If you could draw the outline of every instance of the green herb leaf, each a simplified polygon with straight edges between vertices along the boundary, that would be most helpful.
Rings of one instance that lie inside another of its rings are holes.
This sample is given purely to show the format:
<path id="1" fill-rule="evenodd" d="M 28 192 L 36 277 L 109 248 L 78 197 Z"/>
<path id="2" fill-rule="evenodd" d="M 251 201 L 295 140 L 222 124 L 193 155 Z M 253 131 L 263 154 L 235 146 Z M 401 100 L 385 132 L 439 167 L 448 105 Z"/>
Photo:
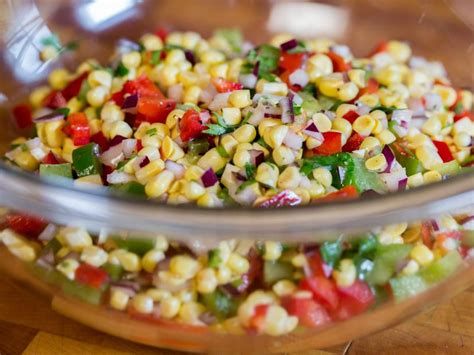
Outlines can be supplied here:
<path id="1" fill-rule="evenodd" d="M 225 121 L 223 117 L 217 113 L 213 112 L 215 113 L 213 113 L 216 118 L 218 123 L 216 124 L 207 124 L 208 129 L 203 131 L 205 133 L 209 135 L 213 135 L 217 136 L 232 132 L 237 128 L 240 126 L 238 125 L 228 125 Z"/>
<path id="2" fill-rule="evenodd" d="M 208 266 L 212 268 L 217 268 L 220 264 L 222 261 L 222 259 L 220 255 L 220 250 L 218 249 L 210 249 L 208 253 Z"/>
<path id="3" fill-rule="evenodd" d="M 156 50 L 151 52 L 150 64 L 154 65 L 158 65 L 161 61 L 161 56 L 162 50 Z"/>
<path id="4" fill-rule="evenodd" d="M 57 35 L 53 33 L 49 36 L 44 38 L 40 41 L 43 46 L 51 46 L 53 47 L 60 53 L 67 51 L 71 51 L 76 50 L 79 46 L 78 42 L 77 41 L 73 41 L 67 42 L 63 47 Z"/>
<path id="5" fill-rule="evenodd" d="M 60 108 L 56 109 L 56 112 L 60 114 L 64 115 L 64 117 L 67 117 L 69 115 L 70 111 L 70 109 L 66 107 L 62 107 L 64 108 Z"/>
<path id="6" fill-rule="evenodd" d="M 254 179 L 256 170 L 256 168 L 253 164 L 249 163 L 246 163 L 245 166 L 245 170 L 247 179 L 250 180 Z"/>
<path id="7" fill-rule="evenodd" d="M 122 62 L 123 61 L 120 61 L 115 71 L 115 75 L 121 77 L 128 75 L 129 71 L 124 65 Z"/>
<path id="8" fill-rule="evenodd" d="M 321 245 L 320 250 L 321 255 L 325 263 L 332 267 L 336 265 L 340 258 L 342 254 L 342 243 L 341 239 L 338 239 L 338 240 L 331 242 L 326 241 Z"/>
<path id="9" fill-rule="evenodd" d="M 302 53 L 306 53 L 307 51 L 306 45 L 302 41 L 298 41 L 298 45 L 294 48 L 291 49 L 286 52 L 290 54 Z"/>

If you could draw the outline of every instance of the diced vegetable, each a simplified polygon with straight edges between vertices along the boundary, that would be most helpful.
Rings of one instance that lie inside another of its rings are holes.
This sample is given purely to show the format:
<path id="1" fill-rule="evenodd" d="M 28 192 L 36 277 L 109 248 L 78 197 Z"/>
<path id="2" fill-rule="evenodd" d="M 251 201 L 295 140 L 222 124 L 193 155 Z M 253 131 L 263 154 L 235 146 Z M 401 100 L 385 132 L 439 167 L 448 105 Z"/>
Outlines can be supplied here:
<path id="1" fill-rule="evenodd" d="M 101 164 L 98 157 L 99 153 L 99 146 L 94 143 L 91 143 L 75 149 L 72 153 L 73 162 L 73 166 L 76 173 L 79 177 L 87 176 L 92 175 L 96 175 L 101 173 Z"/>
<path id="2" fill-rule="evenodd" d="M 395 272 L 397 265 L 405 259 L 409 254 L 412 248 L 412 245 L 398 244 L 392 244 L 390 245 L 379 245 L 377 248 L 372 271 L 368 274 L 367 279 L 369 283 L 376 285 L 382 285 L 388 282 Z"/>
<path id="3" fill-rule="evenodd" d="M 271 285 L 280 280 L 285 279 L 291 279 L 293 274 L 294 269 L 291 263 L 282 261 L 265 261 L 263 269 L 263 276 L 265 284 Z"/>
<path id="4" fill-rule="evenodd" d="M 72 179 L 72 165 L 69 163 L 65 163 L 63 164 L 41 164 L 39 169 L 40 175 L 40 176 L 47 177 L 63 177 L 65 178 Z"/>
<path id="5" fill-rule="evenodd" d="M 119 236 L 111 236 L 111 240 L 114 241 L 118 248 L 125 249 L 138 255 L 143 256 L 147 252 L 155 247 L 155 240 L 152 238 L 148 238 L 132 237 L 126 238 Z"/>
<path id="6" fill-rule="evenodd" d="M 206 294 L 201 294 L 201 299 L 203 303 L 210 312 L 219 320 L 224 320 L 236 314 L 237 308 L 237 301 L 220 290 L 218 289 L 212 293 Z"/>

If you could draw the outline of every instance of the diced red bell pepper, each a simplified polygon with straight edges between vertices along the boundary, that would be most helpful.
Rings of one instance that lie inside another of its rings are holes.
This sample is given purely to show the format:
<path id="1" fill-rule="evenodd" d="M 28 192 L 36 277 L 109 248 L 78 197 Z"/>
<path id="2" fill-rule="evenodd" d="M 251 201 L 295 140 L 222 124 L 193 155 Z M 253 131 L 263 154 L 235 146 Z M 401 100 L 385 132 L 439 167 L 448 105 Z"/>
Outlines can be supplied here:
<path id="1" fill-rule="evenodd" d="M 61 92 L 62 91 L 53 90 L 43 101 L 43 106 L 52 109 L 56 109 L 64 107 L 68 104 L 66 100 Z"/>
<path id="2" fill-rule="evenodd" d="M 358 95 L 357 94 L 357 99 L 366 94 L 373 94 L 377 92 L 379 88 L 379 83 L 374 78 L 370 78 L 367 82 L 367 86 L 363 88 L 360 89 Z"/>
<path id="3" fill-rule="evenodd" d="M 243 85 L 240 83 L 233 82 L 224 80 L 225 79 L 219 78 L 214 78 L 211 80 L 212 82 L 218 92 L 221 93 L 231 92 L 235 90 L 239 90 L 243 89 Z"/>
<path id="4" fill-rule="evenodd" d="M 311 291 L 315 300 L 321 304 L 327 309 L 333 311 L 337 309 L 339 302 L 339 297 L 335 283 L 333 281 L 321 276 L 305 277 L 300 283 L 300 289 Z"/>
<path id="5" fill-rule="evenodd" d="M 83 263 L 76 269 L 75 274 L 75 280 L 79 283 L 86 285 L 90 287 L 98 289 L 104 286 L 106 282 L 107 282 L 109 278 L 107 272 L 104 270 L 93 266 L 86 263 Z"/>
<path id="6" fill-rule="evenodd" d="M 433 142 L 441 158 L 445 163 L 454 160 L 454 159 L 450 150 L 447 144 L 443 141 L 439 141 L 433 140 Z"/>
<path id="7" fill-rule="evenodd" d="M 289 53 L 283 52 L 280 57 L 279 60 L 279 67 L 290 73 L 302 67 L 305 56 L 305 53 Z"/>
<path id="8" fill-rule="evenodd" d="M 254 315 L 250 318 L 249 323 L 249 328 L 259 331 L 263 330 L 265 318 L 268 310 L 269 306 L 268 304 L 259 304 L 255 306 Z"/>
<path id="9" fill-rule="evenodd" d="M 117 92 L 116 92 L 111 95 L 111 100 L 115 102 L 117 106 L 122 107 L 122 106 L 124 102 L 124 91 L 122 90 Z"/>
<path id="10" fill-rule="evenodd" d="M 12 112 L 17 126 L 19 127 L 17 128 L 23 129 L 31 127 L 33 123 L 32 109 L 30 105 L 25 103 L 26 104 L 20 104 L 14 107 Z"/>
<path id="11" fill-rule="evenodd" d="M 42 218 L 26 214 L 20 213 L 12 213 L 5 216 L 8 227 L 17 233 L 28 237 L 35 238 L 39 236 L 46 226 L 47 222 Z"/>
<path id="12" fill-rule="evenodd" d="M 335 318 L 342 320 L 347 319 L 363 312 L 375 303 L 375 295 L 367 284 L 360 280 L 356 280 L 350 287 L 339 287 L 338 291 L 340 298 L 339 306 L 334 314 Z"/>
<path id="13" fill-rule="evenodd" d="M 55 155 L 50 151 L 42 161 L 43 165 L 44 164 L 52 165 L 59 164 L 59 162 Z"/>
<path id="14" fill-rule="evenodd" d="M 375 48 L 370 52 L 369 57 L 371 57 L 378 53 L 384 52 L 388 50 L 388 41 L 382 41 L 378 44 L 377 44 Z"/>
<path id="15" fill-rule="evenodd" d="M 343 153 L 344 152 L 351 152 L 355 150 L 358 150 L 364 139 L 364 137 L 355 132 L 352 132 L 351 136 L 349 138 L 346 143 L 342 148 Z"/>
<path id="16" fill-rule="evenodd" d="M 298 92 L 302 90 L 302 87 L 298 85 L 295 85 L 291 84 L 289 77 L 293 71 L 287 70 L 280 75 L 280 79 L 285 83 L 286 83 L 290 90 L 295 91 L 293 92 Z"/>
<path id="17" fill-rule="evenodd" d="M 286 206 L 293 206 L 297 205 L 301 203 L 301 198 L 294 192 L 290 190 L 284 190 L 259 204 L 258 207 L 263 208 L 276 208 Z"/>
<path id="18" fill-rule="evenodd" d="M 345 62 L 344 58 L 337 54 L 333 52 L 329 51 L 328 53 L 324 53 L 331 59 L 333 66 L 333 71 L 336 72 L 345 72 L 351 69 L 351 65 L 350 64 Z"/>
<path id="19" fill-rule="evenodd" d="M 160 38 L 163 42 L 165 41 L 167 36 L 168 36 L 169 32 L 166 28 L 161 26 L 162 27 L 157 28 L 154 33 L 156 36 L 160 37 Z"/>
<path id="20" fill-rule="evenodd" d="M 101 152 L 105 152 L 109 148 L 110 144 L 108 140 L 100 130 L 99 132 L 98 132 L 90 137 L 90 141 L 99 145 Z"/>
<path id="21" fill-rule="evenodd" d="M 137 139 L 136 148 L 138 153 L 141 149 L 143 149 L 143 145 L 141 139 Z"/>
<path id="22" fill-rule="evenodd" d="M 459 114 L 456 114 L 453 119 L 454 121 L 455 122 L 456 122 L 466 117 L 467 117 L 472 121 L 474 122 L 474 113 L 466 111 L 463 112 Z"/>
<path id="23" fill-rule="evenodd" d="M 193 109 L 188 109 L 185 113 L 180 121 L 179 128 L 180 126 L 180 136 L 183 142 L 186 142 L 193 139 L 197 138 L 201 135 L 202 131 L 206 129 L 206 126 L 202 125 L 200 118 L 199 113 Z"/>
<path id="24" fill-rule="evenodd" d="M 86 115 L 81 112 L 79 113 L 73 113 L 68 116 L 67 121 L 67 125 L 63 128 L 64 132 L 72 138 L 74 145 L 79 146 L 87 144 L 90 142 L 90 131 L 89 122 Z"/>
<path id="25" fill-rule="evenodd" d="M 350 122 L 352 125 L 356 119 L 360 116 L 356 111 L 350 110 L 344 116 L 343 114 L 343 118 Z"/>
<path id="26" fill-rule="evenodd" d="M 424 245 L 431 249 L 433 248 L 432 227 L 430 223 L 428 222 L 423 222 L 421 225 L 421 229 L 420 231 L 421 235 L 421 239 Z"/>
<path id="27" fill-rule="evenodd" d="M 85 72 L 80 75 L 80 76 L 68 83 L 68 84 L 61 92 L 65 100 L 68 101 L 74 97 L 78 96 L 80 92 L 83 82 L 88 76 L 90 72 Z"/>
<path id="28" fill-rule="evenodd" d="M 137 108 L 137 116 L 135 122 L 135 126 L 138 126 L 141 122 L 145 121 L 151 123 L 158 123 L 156 122 L 164 123 L 168 115 L 171 111 L 175 109 L 176 105 L 176 101 L 169 99 L 164 99 L 154 96 L 140 96 L 138 101 Z"/>
<path id="29" fill-rule="evenodd" d="M 253 288 L 254 285 L 260 283 L 263 273 L 263 261 L 261 255 L 253 248 L 249 250 L 248 257 L 249 263 L 249 269 L 246 273 L 242 275 L 241 280 L 242 280 L 241 284 L 237 288 L 237 292 L 242 293 Z"/>
<path id="30" fill-rule="evenodd" d="M 337 191 L 331 193 L 327 195 L 322 198 L 315 200 L 318 202 L 326 202 L 339 200 L 352 199 L 356 198 L 360 195 L 359 194 L 356 188 L 352 185 L 348 185 Z"/>
<path id="31" fill-rule="evenodd" d="M 334 132 L 331 131 L 322 133 L 324 139 L 323 143 L 319 146 L 309 151 L 305 154 L 309 157 L 316 155 L 332 155 L 338 153 L 342 151 L 342 136 L 340 132 Z"/>
<path id="32" fill-rule="evenodd" d="M 332 269 L 329 265 L 325 264 L 320 254 L 319 250 L 314 250 L 307 253 L 305 253 L 309 268 L 312 276 L 316 276 L 327 277 L 331 274 L 332 270 Z"/>
<path id="33" fill-rule="evenodd" d="M 332 321 L 328 313 L 323 306 L 322 306 L 314 300 L 309 298 L 299 298 L 290 296 L 282 299 L 282 305 L 287 311 L 290 315 L 298 317 L 299 324 L 308 327 L 313 328 L 324 325 Z"/>

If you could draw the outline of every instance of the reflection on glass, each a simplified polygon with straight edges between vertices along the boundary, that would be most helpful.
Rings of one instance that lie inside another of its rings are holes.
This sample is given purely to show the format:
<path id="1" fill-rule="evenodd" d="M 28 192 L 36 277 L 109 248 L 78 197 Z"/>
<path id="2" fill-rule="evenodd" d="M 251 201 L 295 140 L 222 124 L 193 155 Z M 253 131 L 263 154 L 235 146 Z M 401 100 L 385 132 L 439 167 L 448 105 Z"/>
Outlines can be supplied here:
<path id="1" fill-rule="evenodd" d="M 96 32 L 101 31 L 114 25 L 123 20 L 136 14 L 137 8 L 133 6 L 141 0 L 114 0 L 113 2 L 109 0 L 95 0 L 93 1 L 87 2 L 78 7 L 76 11 L 76 16 L 79 23 L 88 30 Z"/>

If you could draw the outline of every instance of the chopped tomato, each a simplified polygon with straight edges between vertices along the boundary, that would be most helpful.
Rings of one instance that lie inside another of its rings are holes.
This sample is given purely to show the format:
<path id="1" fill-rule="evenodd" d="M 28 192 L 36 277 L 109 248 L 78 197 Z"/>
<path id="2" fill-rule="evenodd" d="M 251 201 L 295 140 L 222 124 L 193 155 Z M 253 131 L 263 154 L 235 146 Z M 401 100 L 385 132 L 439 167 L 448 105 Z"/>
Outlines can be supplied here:
<path id="1" fill-rule="evenodd" d="M 54 153 L 51 152 L 50 151 L 42 161 L 43 164 L 48 164 L 50 165 L 59 164 L 59 162 Z"/>
<path id="2" fill-rule="evenodd" d="M 254 315 L 250 318 L 249 323 L 249 328 L 254 329 L 260 331 L 263 329 L 264 325 L 265 317 L 267 313 L 269 306 L 268 304 L 260 304 L 255 306 Z"/>
<path id="3" fill-rule="evenodd" d="M 337 54 L 333 52 L 329 51 L 330 52 L 324 53 L 331 59 L 333 66 L 333 71 L 336 72 L 345 72 L 351 69 L 351 65 L 350 64 L 345 62 L 344 58 Z"/>
<path id="4" fill-rule="evenodd" d="M 378 44 L 377 44 L 375 48 L 370 52 L 369 57 L 371 57 L 375 55 L 376 54 L 387 51 L 388 49 L 388 41 L 382 41 Z"/>
<path id="5" fill-rule="evenodd" d="M 196 138 L 200 136 L 202 131 L 206 129 L 206 126 L 202 125 L 200 118 L 199 113 L 193 109 L 188 109 L 185 113 L 182 118 L 179 125 L 180 129 L 180 136 L 183 142 L 187 142 L 188 141 Z"/>
<path id="6" fill-rule="evenodd" d="M 432 228 L 429 222 L 425 222 L 421 224 L 421 229 L 420 234 L 421 232 L 421 238 L 424 245 L 431 249 L 432 249 L 433 245 L 432 234 Z"/>
<path id="7" fill-rule="evenodd" d="M 237 288 L 237 292 L 242 293 L 253 288 L 254 285 L 260 283 L 263 272 L 263 262 L 262 258 L 255 248 L 251 248 L 248 254 L 249 265 L 250 263 L 249 269 L 246 273 L 242 275 L 241 280 L 242 280 L 241 284 Z"/>
<path id="8" fill-rule="evenodd" d="M 138 153 L 141 149 L 143 149 L 143 145 L 141 139 L 137 139 L 136 148 Z"/>
<path id="9" fill-rule="evenodd" d="M 355 132 L 353 132 L 349 138 L 346 143 L 342 148 L 343 153 L 344 152 L 351 152 L 355 150 L 358 150 L 364 139 L 364 137 Z"/>
<path id="10" fill-rule="evenodd" d="M 156 36 L 160 37 L 160 38 L 163 42 L 165 41 L 167 36 L 168 36 L 169 32 L 166 28 L 161 26 L 162 27 L 157 28 L 154 33 Z"/>
<path id="11" fill-rule="evenodd" d="M 80 112 L 81 113 L 73 113 L 68 116 L 67 120 L 67 124 L 64 128 L 64 132 L 72 138 L 74 145 L 79 146 L 87 144 L 90 142 L 90 130 L 89 123 L 87 117 L 84 113 Z"/>
<path id="12" fill-rule="evenodd" d="M 350 185 L 348 185 L 337 191 L 331 193 L 327 195 L 322 198 L 315 200 L 318 202 L 326 202 L 340 200 L 358 198 L 359 194 L 357 190 L 354 186 Z"/>
<path id="13" fill-rule="evenodd" d="M 360 89 L 358 94 L 357 97 L 358 98 L 366 94 L 373 94 L 377 92 L 379 88 L 379 83 L 374 78 L 370 78 L 367 82 L 367 86 L 363 88 Z"/>
<path id="14" fill-rule="evenodd" d="M 433 142 L 438 152 L 438 153 L 443 161 L 444 162 L 449 162 L 453 160 L 455 160 L 454 159 L 450 150 L 447 144 L 443 141 L 439 141 L 433 140 Z"/>
<path id="15" fill-rule="evenodd" d="M 164 123 L 168 115 L 176 106 L 176 101 L 169 99 L 162 99 L 158 97 L 150 96 L 139 97 L 137 108 L 138 113 L 135 122 L 135 126 L 137 126 L 144 121 L 152 123 L 161 122 L 159 123 Z"/>
<path id="16" fill-rule="evenodd" d="M 290 81 L 289 77 L 293 71 L 287 70 L 280 75 L 280 79 L 285 83 L 286 83 L 290 90 L 295 91 L 293 92 L 298 92 L 302 90 L 301 86 L 297 85 L 292 85 Z"/>
<path id="17" fill-rule="evenodd" d="M 47 222 L 43 219 L 39 217 L 34 216 L 21 213 L 13 213 L 11 214 L 7 214 L 5 218 L 9 228 L 10 228 L 17 233 L 23 235 L 34 238 L 38 237 L 47 225 Z"/>
<path id="18" fill-rule="evenodd" d="M 323 305 L 326 309 L 331 310 L 337 309 L 339 302 L 339 297 L 335 283 L 333 281 L 321 276 L 315 276 L 304 278 L 300 283 L 300 289 L 311 291 L 315 300 Z"/>
<path id="19" fill-rule="evenodd" d="M 309 268 L 311 272 L 312 276 L 318 276 L 327 277 L 331 274 L 332 270 L 332 269 L 329 265 L 325 264 L 320 254 L 319 250 L 315 250 L 305 253 Z"/>
<path id="20" fill-rule="evenodd" d="M 108 275 L 106 271 L 102 269 L 93 266 L 86 263 L 83 263 L 76 269 L 75 274 L 75 280 L 80 283 L 88 286 L 94 288 L 101 288 L 108 280 Z"/>
<path id="21" fill-rule="evenodd" d="M 120 107 L 123 105 L 124 101 L 124 94 L 123 90 L 116 92 L 112 94 L 111 99 L 113 101 Z"/>
<path id="22" fill-rule="evenodd" d="M 279 59 L 279 67 L 290 73 L 302 67 L 305 56 L 305 53 L 289 53 L 283 52 L 285 53 L 282 53 Z"/>
<path id="23" fill-rule="evenodd" d="M 59 91 L 53 90 L 43 101 L 43 106 L 47 107 L 51 109 L 56 109 L 64 107 L 68 104 L 62 93 Z"/>
<path id="24" fill-rule="evenodd" d="M 100 131 L 90 137 L 90 141 L 94 143 L 98 144 L 102 152 L 106 151 L 109 147 L 109 142 L 108 140 L 102 132 L 103 131 Z"/>
<path id="25" fill-rule="evenodd" d="M 291 315 L 298 317 L 299 323 L 301 325 L 312 328 L 324 325 L 330 322 L 331 319 L 325 308 L 318 303 L 314 300 L 309 298 L 299 298 L 290 296 L 282 299 L 282 305 L 287 311 Z"/>
<path id="26" fill-rule="evenodd" d="M 356 111 L 350 110 L 344 116 L 343 114 L 343 118 L 350 122 L 352 125 L 356 119 L 360 116 Z"/>
<path id="27" fill-rule="evenodd" d="M 83 82 L 88 76 L 90 72 L 84 72 L 78 77 L 70 82 L 69 83 L 61 92 L 61 93 L 67 102 L 68 101 L 74 97 L 78 96 L 80 92 Z"/>
<path id="28" fill-rule="evenodd" d="M 225 79 L 219 78 L 214 78 L 211 80 L 216 89 L 219 93 L 223 93 L 230 92 L 235 90 L 239 90 L 243 89 L 243 85 L 239 83 L 223 80 Z"/>
<path id="29" fill-rule="evenodd" d="M 17 126 L 21 129 L 28 128 L 32 126 L 33 122 L 32 109 L 30 105 L 28 104 L 19 104 L 13 108 L 13 113 L 12 111 Z"/>
<path id="30" fill-rule="evenodd" d="M 319 146 L 307 152 L 307 156 L 310 157 L 316 155 L 332 155 L 338 153 L 342 151 L 342 136 L 340 132 L 332 132 L 331 131 L 322 133 L 324 139 L 323 143 Z"/>
<path id="31" fill-rule="evenodd" d="M 334 315 L 337 319 L 343 320 L 361 313 L 368 309 L 375 301 L 375 296 L 369 286 L 364 282 L 360 280 L 356 280 L 350 287 L 339 287 L 338 291 L 340 298 L 339 306 Z"/>

